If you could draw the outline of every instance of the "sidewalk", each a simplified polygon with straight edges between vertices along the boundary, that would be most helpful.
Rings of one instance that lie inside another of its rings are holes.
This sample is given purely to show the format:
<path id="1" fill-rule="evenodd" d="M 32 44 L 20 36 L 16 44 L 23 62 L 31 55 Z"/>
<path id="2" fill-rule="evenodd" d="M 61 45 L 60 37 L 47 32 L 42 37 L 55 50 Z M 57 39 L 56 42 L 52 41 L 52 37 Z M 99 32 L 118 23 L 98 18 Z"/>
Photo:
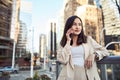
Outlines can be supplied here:
<path id="1" fill-rule="evenodd" d="M 39 74 L 42 75 L 44 74 L 51 78 L 51 80 L 56 80 L 56 73 L 55 72 L 51 72 L 47 70 L 39 70 Z"/>

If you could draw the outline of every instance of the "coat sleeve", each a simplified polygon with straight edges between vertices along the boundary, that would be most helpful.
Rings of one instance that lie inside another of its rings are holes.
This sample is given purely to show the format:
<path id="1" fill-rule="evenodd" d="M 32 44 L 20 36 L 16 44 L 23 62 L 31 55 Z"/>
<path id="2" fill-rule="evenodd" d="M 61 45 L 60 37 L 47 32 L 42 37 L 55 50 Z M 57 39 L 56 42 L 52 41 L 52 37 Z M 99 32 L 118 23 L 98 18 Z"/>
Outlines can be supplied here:
<path id="1" fill-rule="evenodd" d="M 99 60 L 100 60 L 105 56 L 109 56 L 110 55 L 108 51 L 105 47 L 103 47 L 99 44 L 90 36 L 88 37 L 89 39 L 87 40 L 89 40 L 94 50 L 94 52 L 96 52 L 99 56 Z"/>
<path id="2" fill-rule="evenodd" d="M 67 44 L 63 47 L 61 47 L 61 45 L 57 51 L 57 61 L 58 61 L 63 64 L 67 64 L 69 61 L 69 59 L 71 55 L 71 53 L 69 44 Z"/>

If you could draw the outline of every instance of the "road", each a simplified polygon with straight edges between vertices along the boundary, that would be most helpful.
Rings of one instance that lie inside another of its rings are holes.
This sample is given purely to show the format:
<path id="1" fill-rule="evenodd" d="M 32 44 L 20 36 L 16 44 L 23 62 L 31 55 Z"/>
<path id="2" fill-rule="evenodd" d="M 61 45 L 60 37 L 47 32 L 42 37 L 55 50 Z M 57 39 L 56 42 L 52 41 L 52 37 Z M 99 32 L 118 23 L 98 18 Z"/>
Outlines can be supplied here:
<path id="1" fill-rule="evenodd" d="M 24 80 L 28 77 L 30 76 L 30 71 L 21 71 L 17 74 L 11 74 L 10 77 L 11 75 L 10 80 Z"/>
<path id="2" fill-rule="evenodd" d="M 50 80 L 56 80 L 56 65 L 54 64 L 52 65 L 51 63 L 51 72 L 50 72 L 48 67 L 46 67 L 45 71 L 44 69 L 36 70 L 34 70 L 34 73 L 37 71 L 38 71 L 39 75 L 46 74 L 52 79 Z M 10 80 L 24 80 L 29 77 L 30 77 L 30 71 L 19 71 L 19 73 L 17 74 L 13 74 L 9 75 L 11 76 Z M 33 74 L 33 75 L 34 75 L 34 74 Z"/>
<path id="3" fill-rule="evenodd" d="M 11 74 L 10 76 L 10 80 L 24 80 L 29 77 L 30 77 L 30 71 L 19 71 L 19 73 L 17 74 Z M 47 73 L 50 77 L 51 75 L 51 79 L 54 80 L 55 80 L 55 76 L 56 76 L 53 72 L 43 71 L 45 70 L 40 70 L 37 72 L 41 72 L 38 74 L 42 74 Z M 35 74 L 35 71 L 34 72 Z"/>

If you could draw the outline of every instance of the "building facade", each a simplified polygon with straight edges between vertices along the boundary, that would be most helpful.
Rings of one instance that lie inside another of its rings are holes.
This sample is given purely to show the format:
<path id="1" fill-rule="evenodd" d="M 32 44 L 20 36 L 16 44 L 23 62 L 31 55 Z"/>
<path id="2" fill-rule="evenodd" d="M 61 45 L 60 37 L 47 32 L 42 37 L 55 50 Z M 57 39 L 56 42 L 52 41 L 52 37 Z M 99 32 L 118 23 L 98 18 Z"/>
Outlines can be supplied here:
<path id="1" fill-rule="evenodd" d="M 56 48 L 57 45 L 56 40 L 57 42 L 56 33 L 56 22 L 51 22 L 50 25 L 50 57 L 51 59 L 55 59 L 56 57 L 57 51 L 56 53 L 57 46 Z"/>
<path id="2" fill-rule="evenodd" d="M 17 43 L 18 36 L 20 27 L 19 17 L 20 9 L 20 0 L 13 0 L 12 5 L 12 12 L 11 23 L 11 27 L 10 38 L 15 39 L 13 40 Z"/>
<path id="3" fill-rule="evenodd" d="M 120 43 L 116 43 L 120 41 L 120 35 L 119 37 L 120 33 L 120 14 L 119 10 L 120 12 L 120 8 L 119 6 L 118 8 L 119 5 L 120 7 L 120 2 L 119 0 L 101 0 L 100 1 L 103 14 L 104 29 L 105 30 L 104 33 L 105 45 L 106 45 L 112 42 L 117 42 L 113 44 L 112 44 L 106 48 L 110 49 L 108 50 L 113 50 L 112 53 L 112 54 L 119 55 L 120 55 Z M 118 4 L 118 6 L 117 7 L 116 2 L 117 1 Z"/>
<path id="4" fill-rule="evenodd" d="M 16 55 L 17 57 L 21 57 L 25 55 L 26 54 L 26 50 L 27 38 L 27 28 L 26 24 L 21 21 L 20 22 L 20 28 L 19 32 L 18 37 L 16 48 Z"/>
<path id="5" fill-rule="evenodd" d="M 100 1 L 102 8 L 104 20 L 105 34 L 108 35 L 119 35 L 120 33 L 120 15 L 118 10 L 118 6 L 117 8 L 116 3 L 111 0 L 102 0 Z"/>
<path id="6" fill-rule="evenodd" d="M 80 6 L 80 3 L 77 2 L 77 0 L 66 0 L 64 4 L 64 24 L 66 22 L 67 18 L 75 14 L 75 12 L 78 6 Z"/>
<path id="7" fill-rule="evenodd" d="M 40 59 L 41 59 L 45 58 L 43 57 L 47 55 L 47 42 L 46 35 L 45 34 L 41 34 L 40 37 L 39 41 L 40 40 L 39 44 L 40 42 L 39 49 L 39 53 Z"/>
<path id="8" fill-rule="evenodd" d="M 12 10 L 12 0 L 0 0 L 0 66 L 11 65 L 12 56 L 13 48 L 13 39 L 10 38 L 10 34 L 11 24 Z"/>

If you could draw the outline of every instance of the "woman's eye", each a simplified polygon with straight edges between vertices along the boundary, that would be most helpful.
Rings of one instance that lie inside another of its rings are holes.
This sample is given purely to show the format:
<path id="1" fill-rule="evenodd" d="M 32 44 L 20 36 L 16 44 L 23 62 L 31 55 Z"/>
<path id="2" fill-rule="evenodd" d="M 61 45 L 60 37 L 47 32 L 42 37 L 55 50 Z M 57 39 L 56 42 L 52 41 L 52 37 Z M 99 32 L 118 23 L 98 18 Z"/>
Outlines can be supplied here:
<path id="1" fill-rule="evenodd" d="M 75 23 L 73 23 L 73 25 L 78 25 Z"/>
<path id="2" fill-rule="evenodd" d="M 81 26 L 81 23 L 73 23 L 74 26 L 78 26 L 76 25 Z"/>
<path id="3" fill-rule="evenodd" d="M 77 24 L 80 26 L 81 26 L 81 23 Z"/>

